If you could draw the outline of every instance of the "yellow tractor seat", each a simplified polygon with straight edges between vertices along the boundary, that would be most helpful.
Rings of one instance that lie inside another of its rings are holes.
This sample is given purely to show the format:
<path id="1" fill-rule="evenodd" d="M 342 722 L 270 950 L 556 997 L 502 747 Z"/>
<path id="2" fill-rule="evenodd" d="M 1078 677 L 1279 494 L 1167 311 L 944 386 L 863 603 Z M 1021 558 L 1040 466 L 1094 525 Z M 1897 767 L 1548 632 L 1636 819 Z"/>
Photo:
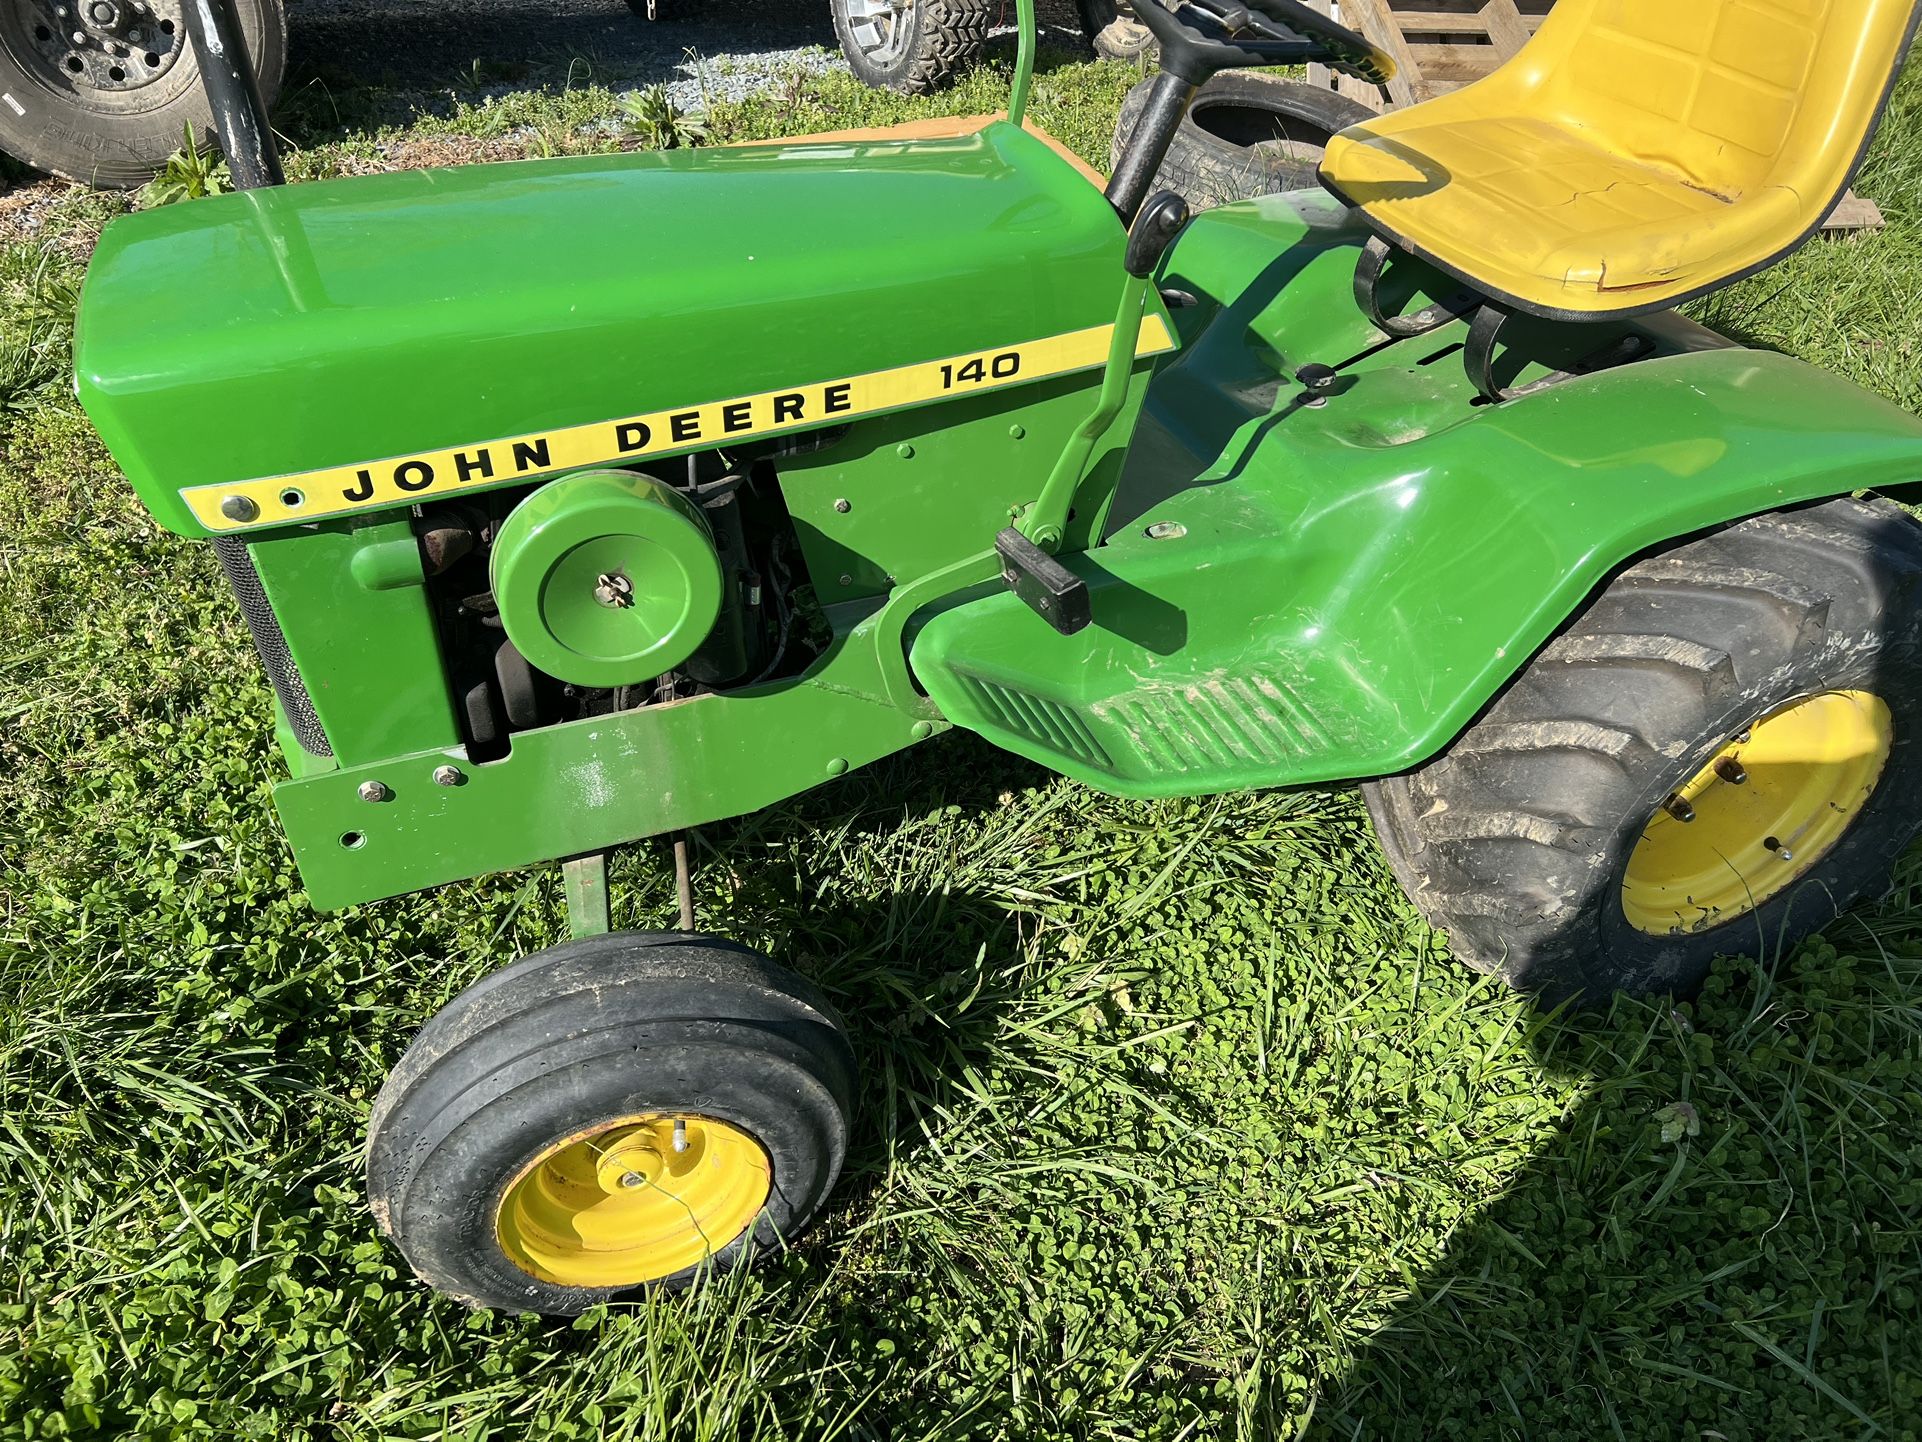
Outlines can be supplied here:
<path id="1" fill-rule="evenodd" d="M 1556 320 L 1624 316 L 1671 306 L 1778 260 L 1814 232 L 1848 186 L 1915 32 L 1914 0 L 1558 0 L 1533 39 L 1492 74 L 1459 90 L 1351 127 L 1331 140 L 1320 168 L 1321 181 L 1389 241 L 1430 261 L 1501 304 Z"/>

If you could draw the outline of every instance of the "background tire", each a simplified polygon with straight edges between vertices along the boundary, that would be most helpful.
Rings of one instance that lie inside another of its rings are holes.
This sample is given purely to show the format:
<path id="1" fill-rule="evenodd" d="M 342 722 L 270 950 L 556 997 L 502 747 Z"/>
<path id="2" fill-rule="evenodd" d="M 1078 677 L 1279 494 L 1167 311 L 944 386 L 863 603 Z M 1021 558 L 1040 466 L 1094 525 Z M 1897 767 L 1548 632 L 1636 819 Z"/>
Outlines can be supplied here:
<path id="1" fill-rule="evenodd" d="M 539 1276 L 511 1254 L 499 1221 L 516 1188 L 555 1150 L 642 1114 L 710 1118 L 751 1139 L 765 1158 L 762 1189 L 710 1262 L 719 1271 L 797 1238 L 827 1197 L 844 1158 L 853 1060 L 833 1011 L 803 979 L 749 951 L 718 939 L 672 934 L 618 933 L 578 940 L 535 954 L 470 986 L 428 1022 L 383 1086 L 370 1119 L 367 1164 L 370 1205 L 379 1224 L 423 1281 L 474 1305 L 568 1316 L 642 1285 L 685 1286 L 702 1273 L 704 1263 L 618 1285 L 572 1285 Z"/>
<path id="2" fill-rule="evenodd" d="M 1158 54 L 1158 48 L 1150 31 L 1136 19 L 1124 0 L 1076 0 L 1078 15 L 1085 35 L 1099 58 L 1127 63 L 1138 61 L 1142 57 Z"/>
<path id="3" fill-rule="evenodd" d="M 1461 960 L 1553 1001 L 1614 992 L 1692 994 L 1717 955 L 1773 955 L 1886 885 L 1890 867 L 1922 819 L 1922 527 L 1890 503 L 1841 500 L 1752 518 L 1651 556 L 1621 571 L 1438 761 L 1363 788 L 1378 835 L 1399 882 Z M 1892 743 L 1867 796 L 1834 808 L 1849 817 L 1827 853 L 1805 856 L 1779 892 L 1763 867 L 1779 864 L 1763 842 L 1731 859 L 1760 905 L 1677 918 L 1674 931 L 1658 934 L 1630 921 L 1623 893 L 1630 857 L 1667 803 L 1757 720 L 1799 698 L 1861 690 L 1887 705 Z"/>
<path id="4" fill-rule="evenodd" d="M 209 131 L 210 115 L 201 92 L 198 67 L 180 18 L 181 0 L 148 0 L 143 10 L 123 0 L 75 0 L 69 15 L 98 3 L 115 10 L 112 24 L 84 28 L 86 44 L 72 44 L 72 32 L 54 28 L 51 0 L 0 0 L 0 92 L 20 107 L 0 104 L 0 147 L 33 166 L 84 184 L 124 188 L 143 184 L 181 146 L 189 122 L 203 135 Z M 286 63 L 286 27 L 283 0 L 238 0 L 235 6 L 265 102 L 271 106 L 278 94 Z"/>
<path id="5" fill-rule="evenodd" d="M 1204 83 L 1181 123 L 1151 189 L 1172 189 L 1198 210 L 1256 196 L 1316 186 L 1315 173 L 1328 139 L 1342 129 L 1373 117 L 1374 111 L 1347 97 L 1298 82 L 1278 81 L 1241 71 L 1223 71 Z M 1146 103 L 1150 81 L 1143 81 L 1129 91 L 1120 108 L 1111 155 L 1117 165 Z"/>
<path id="6" fill-rule="evenodd" d="M 871 86 L 914 95 L 931 93 L 979 58 L 995 13 L 988 0 L 908 0 L 897 6 L 882 0 L 831 0 L 834 28 L 844 54 L 858 79 Z"/>

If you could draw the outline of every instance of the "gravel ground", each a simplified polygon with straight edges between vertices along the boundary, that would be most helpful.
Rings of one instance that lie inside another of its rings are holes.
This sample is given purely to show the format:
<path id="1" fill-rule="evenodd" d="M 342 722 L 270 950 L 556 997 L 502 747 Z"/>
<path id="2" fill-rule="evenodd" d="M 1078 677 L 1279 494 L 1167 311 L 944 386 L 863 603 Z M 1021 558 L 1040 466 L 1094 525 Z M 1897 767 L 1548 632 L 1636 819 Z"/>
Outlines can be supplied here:
<path id="1" fill-rule="evenodd" d="M 713 0 L 662 0 L 662 18 L 650 22 L 633 13 L 623 0 L 289 0 L 292 83 L 304 75 L 412 90 L 434 90 L 479 62 L 484 70 L 579 58 L 601 83 L 627 87 L 666 84 L 677 106 L 697 104 L 703 84 L 713 99 L 739 99 L 800 68 L 816 73 L 843 67 L 826 0 L 745 0 L 729 5 Z M 1045 40 L 1060 49 L 1085 48 L 1071 0 L 1041 0 L 1038 7 Z"/>

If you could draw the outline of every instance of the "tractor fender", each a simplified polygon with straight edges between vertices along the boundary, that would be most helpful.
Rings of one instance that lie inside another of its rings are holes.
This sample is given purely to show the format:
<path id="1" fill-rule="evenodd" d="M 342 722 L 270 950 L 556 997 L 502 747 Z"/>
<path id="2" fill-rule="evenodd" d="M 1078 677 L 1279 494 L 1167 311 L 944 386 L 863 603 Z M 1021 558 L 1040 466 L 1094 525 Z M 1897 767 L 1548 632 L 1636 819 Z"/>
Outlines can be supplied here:
<path id="1" fill-rule="evenodd" d="M 1564 382 L 1500 405 L 1420 406 L 1425 372 L 1396 366 L 1352 376 L 1352 387 L 1314 410 L 1285 402 L 1239 426 L 1211 465 L 1118 512 L 1103 546 L 1062 560 L 1091 586 L 1094 624 L 1063 637 L 1007 592 L 976 597 L 925 620 L 910 651 L 916 677 L 948 720 L 1117 795 L 1155 796 L 1365 779 L 1403 770 L 1437 755 L 1622 563 L 1678 539 L 1761 511 L 1922 478 L 1922 420 L 1788 356 L 1732 347 L 1687 350 Z"/>

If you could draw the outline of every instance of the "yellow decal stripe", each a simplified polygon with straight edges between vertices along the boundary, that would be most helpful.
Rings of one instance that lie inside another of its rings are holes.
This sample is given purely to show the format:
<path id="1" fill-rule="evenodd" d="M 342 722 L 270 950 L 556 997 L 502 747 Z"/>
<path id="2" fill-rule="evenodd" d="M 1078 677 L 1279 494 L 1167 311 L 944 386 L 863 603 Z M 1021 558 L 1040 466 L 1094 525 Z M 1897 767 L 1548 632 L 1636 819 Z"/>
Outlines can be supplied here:
<path id="1" fill-rule="evenodd" d="M 196 517 L 211 531 L 230 532 L 420 502 L 424 499 L 606 463 L 624 464 L 792 431 L 838 425 L 854 417 L 912 406 L 972 391 L 996 389 L 1096 367 L 1105 361 L 1114 327 L 1104 325 L 1011 346 L 721 401 L 361 463 L 254 480 L 186 488 L 181 494 Z M 1143 319 L 1136 355 L 1156 355 L 1173 348 L 1173 338 L 1163 318 L 1152 313 Z"/>

